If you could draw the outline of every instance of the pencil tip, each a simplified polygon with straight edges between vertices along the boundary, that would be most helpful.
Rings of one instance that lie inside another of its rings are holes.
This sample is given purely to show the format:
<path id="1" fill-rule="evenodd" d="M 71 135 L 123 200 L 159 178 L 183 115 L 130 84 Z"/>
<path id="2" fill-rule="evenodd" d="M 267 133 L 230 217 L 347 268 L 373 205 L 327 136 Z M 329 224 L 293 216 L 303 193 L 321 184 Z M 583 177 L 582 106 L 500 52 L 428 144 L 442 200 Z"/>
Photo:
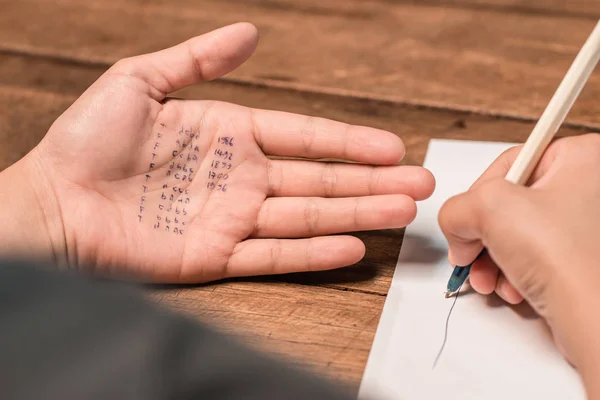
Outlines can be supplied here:
<path id="1" fill-rule="evenodd" d="M 453 293 L 454 292 L 448 291 L 445 293 L 445 298 L 449 298 L 452 297 Z"/>

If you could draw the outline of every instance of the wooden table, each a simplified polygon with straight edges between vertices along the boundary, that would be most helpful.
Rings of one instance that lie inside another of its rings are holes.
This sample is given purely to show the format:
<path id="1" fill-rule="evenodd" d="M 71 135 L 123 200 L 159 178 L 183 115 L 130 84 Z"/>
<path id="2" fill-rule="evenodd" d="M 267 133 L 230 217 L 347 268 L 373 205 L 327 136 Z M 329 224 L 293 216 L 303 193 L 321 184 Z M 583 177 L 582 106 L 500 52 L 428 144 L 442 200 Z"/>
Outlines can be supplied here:
<path id="1" fill-rule="evenodd" d="M 180 96 L 231 101 L 250 106 L 309 114 L 391 130 L 403 138 L 408 148 L 407 164 L 421 164 L 430 137 L 500 141 L 523 141 L 600 15 L 600 2 L 593 0 L 207 0 L 92 0 L 84 2 L 73 0 L 0 0 L 0 168 L 5 168 L 36 145 L 56 117 L 111 64 L 122 57 L 160 49 L 225 24 L 249 20 L 259 27 L 262 38 L 257 53 L 245 66 L 221 80 L 183 91 Z M 231 281 L 196 287 L 167 287 L 151 289 L 150 294 L 157 302 L 219 325 L 224 331 L 234 333 L 253 346 L 277 353 L 358 388 L 387 292 L 402 239 L 402 231 L 391 230 L 356 234 L 367 243 L 367 256 L 357 266 L 330 272 Z M 600 72 L 594 75 L 573 110 L 561 135 L 577 134 L 600 129 Z"/>

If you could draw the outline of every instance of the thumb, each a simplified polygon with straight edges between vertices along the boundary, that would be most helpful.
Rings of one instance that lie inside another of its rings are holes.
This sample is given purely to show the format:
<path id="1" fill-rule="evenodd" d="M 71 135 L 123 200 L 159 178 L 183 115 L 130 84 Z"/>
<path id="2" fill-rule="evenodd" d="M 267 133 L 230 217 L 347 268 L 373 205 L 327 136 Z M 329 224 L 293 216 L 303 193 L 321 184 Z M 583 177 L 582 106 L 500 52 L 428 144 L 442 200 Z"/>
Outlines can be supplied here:
<path id="1" fill-rule="evenodd" d="M 234 70 L 242 64 L 253 54 L 258 42 L 258 32 L 255 26 L 249 23 L 236 23 L 194 38 L 170 48 L 147 54 L 124 59 L 118 62 L 111 68 L 110 72 L 124 74 L 141 80 L 150 86 L 150 94 L 157 101 L 163 100 L 168 94 L 194 84 L 218 78 Z"/>

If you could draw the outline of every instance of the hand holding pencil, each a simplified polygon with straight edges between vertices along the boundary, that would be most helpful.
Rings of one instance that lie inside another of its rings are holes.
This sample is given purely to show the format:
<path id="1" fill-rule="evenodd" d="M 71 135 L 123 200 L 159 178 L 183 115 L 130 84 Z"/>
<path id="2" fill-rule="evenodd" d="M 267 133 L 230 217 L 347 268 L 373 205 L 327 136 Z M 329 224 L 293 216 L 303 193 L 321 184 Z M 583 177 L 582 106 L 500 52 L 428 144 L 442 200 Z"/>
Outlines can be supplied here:
<path id="1" fill-rule="evenodd" d="M 442 208 L 439 217 L 440 226 L 449 242 L 449 260 L 454 265 L 470 265 L 470 285 L 481 294 L 496 293 L 509 303 L 518 304 L 524 299 L 548 322 L 557 343 L 565 355 L 582 373 L 591 397 L 600 395 L 600 387 L 596 379 L 600 374 L 600 314 L 596 311 L 600 305 L 600 293 L 597 288 L 600 281 L 600 134 L 591 134 L 561 139 L 548 146 L 578 94 L 600 58 L 600 23 L 580 54 L 525 145 L 511 149 L 499 157 L 467 192 L 451 198 Z"/>
<path id="2" fill-rule="evenodd" d="M 544 152 L 557 132 L 599 61 L 600 57 L 600 21 L 579 53 L 534 129 L 508 171 L 505 179 L 509 182 L 521 185 L 526 184 Z M 464 282 L 468 279 L 473 262 L 484 253 L 480 250 L 479 254 L 466 264 L 456 266 L 449 280 L 447 287 L 446 297 L 450 297 L 459 291 Z"/>

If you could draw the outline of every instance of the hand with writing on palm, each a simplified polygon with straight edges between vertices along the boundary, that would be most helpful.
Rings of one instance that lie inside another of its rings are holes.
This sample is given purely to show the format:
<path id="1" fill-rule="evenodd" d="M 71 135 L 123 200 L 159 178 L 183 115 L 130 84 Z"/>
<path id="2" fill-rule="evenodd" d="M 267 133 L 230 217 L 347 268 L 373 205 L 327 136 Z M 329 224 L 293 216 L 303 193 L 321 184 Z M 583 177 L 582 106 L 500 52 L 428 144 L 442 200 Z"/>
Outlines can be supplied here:
<path id="1" fill-rule="evenodd" d="M 170 99 L 166 95 L 183 87 L 224 75 L 242 64 L 255 50 L 258 32 L 251 24 L 237 24 L 209 33 L 166 50 L 119 61 L 96 82 L 52 125 L 51 129 L 29 158 L 35 160 L 46 187 L 45 212 L 52 226 L 61 227 L 52 242 L 71 267 L 94 267 L 105 273 L 128 274 L 144 280 L 159 282 L 203 282 L 227 277 L 339 268 L 356 262 L 364 255 L 364 245 L 354 236 L 327 236 L 340 232 L 403 227 L 415 217 L 415 201 L 430 196 L 434 184 L 431 175 L 422 168 L 394 165 L 403 157 L 403 142 L 391 133 L 317 118 L 253 109 L 220 102 Z M 321 158 L 333 158 L 380 166 L 310 161 Z"/>

